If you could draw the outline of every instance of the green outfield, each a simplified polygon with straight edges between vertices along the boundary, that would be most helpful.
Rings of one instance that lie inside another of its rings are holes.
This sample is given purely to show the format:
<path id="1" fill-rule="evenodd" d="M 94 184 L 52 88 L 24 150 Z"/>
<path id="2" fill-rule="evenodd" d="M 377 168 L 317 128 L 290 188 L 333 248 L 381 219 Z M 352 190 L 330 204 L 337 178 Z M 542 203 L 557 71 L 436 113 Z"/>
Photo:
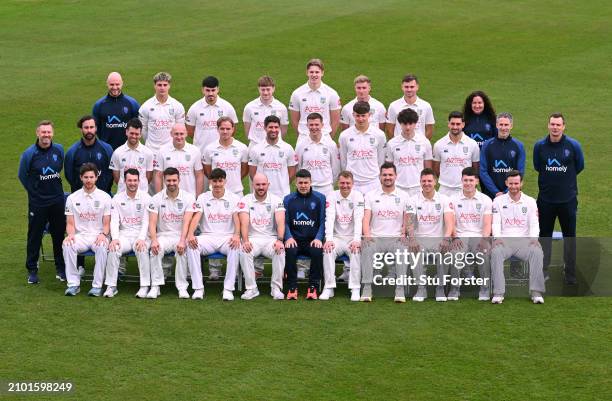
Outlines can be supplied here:
<path id="1" fill-rule="evenodd" d="M 66 298 L 50 262 L 41 263 L 41 285 L 27 286 L 24 265 L 27 222 L 27 196 L 16 178 L 19 155 L 34 141 L 36 123 L 44 118 L 55 121 L 56 142 L 68 146 L 79 138 L 76 122 L 106 92 L 105 79 L 110 70 L 122 72 L 125 92 L 142 102 L 153 95 L 152 76 L 159 71 L 170 71 L 174 79 L 171 95 L 188 107 L 201 96 L 200 83 L 205 75 L 217 75 L 221 81 L 221 96 L 232 103 L 240 116 L 245 104 L 257 96 L 256 78 L 267 73 L 277 81 L 276 98 L 287 104 L 292 90 L 305 82 L 305 61 L 317 56 L 327 64 L 324 81 L 336 89 L 345 103 L 353 98 L 352 78 L 366 73 L 373 81 L 372 95 L 387 105 L 401 96 L 400 78 L 409 71 L 420 76 L 420 96 L 432 104 L 436 120 L 435 140 L 445 134 L 447 112 L 460 108 L 468 93 L 481 88 L 491 97 L 497 110 L 514 114 L 514 136 L 523 141 L 527 150 L 526 194 L 537 195 L 537 179 L 531 163 L 533 143 L 546 134 L 547 115 L 558 110 L 567 116 L 567 133 L 581 142 L 587 166 L 579 178 L 579 236 L 610 237 L 611 175 L 606 159 L 612 152 L 607 115 L 610 111 L 609 92 L 612 7 L 608 1 L 365 1 L 255 2 L 141 1 L 5 0 L 0 3 L 0 65 L 4 78 L 0 125 L 4 151 L 0 153 L 0 166 L 6 173 L 0 184 L 4 197 L 0 211 L 0 380 L 72 380 L 76 387 L 73 400 L 235 399 L 408 400 L 612 400 L 610 369 L 610 297 L 547 297 L 545 305 L 531 305 L 526 297 L 509 299 L 499 307 L 467 299 L 451 305 L 433 303 L 396 305 L 386 298 L 370 304 L 350 304 L 343 289 L 333 302 L 272 302 L 265 284 L 260 298 L 252 302 L 221 303 L 219 286 L 212 286 L 204 302 L 178 302 L 173 288 L 165 288 L 159 301 L 149 302 L 134 299 L 135 285 L 121 284 L 116 299 Z M 10 396 L 0 393 L 6 399 L 54 398 L 50 396 Z"/>

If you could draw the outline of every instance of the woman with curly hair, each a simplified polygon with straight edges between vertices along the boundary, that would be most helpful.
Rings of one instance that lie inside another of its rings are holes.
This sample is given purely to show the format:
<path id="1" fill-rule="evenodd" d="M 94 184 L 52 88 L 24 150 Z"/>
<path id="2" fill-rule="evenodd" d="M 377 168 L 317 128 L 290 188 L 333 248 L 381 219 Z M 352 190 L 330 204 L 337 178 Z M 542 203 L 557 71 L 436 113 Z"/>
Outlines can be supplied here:
<path id="1" fill-rule="evenodd" d="M 466 98 L 463 110 L 465 121 L 465 125 L 464 132 L 478 143 L 479 147 L 487 140 L 497 135 L 496 122 L 496 115 L 495 110 L 488 96 L 482 91 L 474 91 Z"/>

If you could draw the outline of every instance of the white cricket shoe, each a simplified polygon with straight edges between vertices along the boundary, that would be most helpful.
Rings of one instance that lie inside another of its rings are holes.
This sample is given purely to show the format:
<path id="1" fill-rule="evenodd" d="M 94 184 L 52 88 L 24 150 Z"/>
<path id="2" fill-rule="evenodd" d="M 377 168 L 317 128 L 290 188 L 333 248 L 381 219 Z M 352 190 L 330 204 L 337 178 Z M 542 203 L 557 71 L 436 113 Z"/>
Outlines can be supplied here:
<path id="1" fill-rule="evenodd" d="M 320 300 L 329 300 L 329 299 L 334 297 L 334 289 L 331 289 L 325 288 L 321 294 L 318 298 Z"/>
<path id="2" fill-rule="evenodd" d="M 154 299 L 158 298 L 159 295 L 160 297 L 160 290 L 159 286 L 151 286 L 151 287 L 146 297 L 149 299 Z"/>
<path id="3" fill-rule="evenodd" d="M 147 286 L 141 286 L 139 290 L 135 295 L 138 298 L 145 299 L 149 291 L 149 287 Z"/>
<path id="4" fill-rule="evenodd" d="M 351 296 L 350 300 L 353 302 L 359 302 L 360 300 L 360 289 L 356 288 L 351 290 Z"/>
<path id="5" fill-rule="evenodd" d="M 271 295 L 274 300 L 284 300 L 285 298 L 284 293 L 277 288 L 273 288 L 271 292 Z"/>
<path id="6" fill-rule="evenodd" d="M 224 288 L 222 299 L 225 301 L 232 301 L 234 300 L 234 296 L 232 291 L 226 290 Z"/>
<path id="7" fill-rule="evenodd" d="M 244 292 L 241 296 L 241 299 L 246 300 L 251 300 L 259 296 L 259 292 L 257 288 L 253 289 L 249 289 Z"/>
<path id="8" fill-rule="evenodd" d="M 194 291 L 191 298 L 194 300 L 202 300 L 204 296 L 204 289 L 198 289 Z M 179 297 L 181 297 L 180 291 L 179 293 Z M 185 293 L 187 293 L 186 289 L 185 291 L 184 289 Z M 188 293 L 187 296 L 188 298 Z"/>
<path id="9" fill-rule="evenodd" d="M 499 295 L 494 295 L 491 302 L 493 304 L 502 304 L 504 300 L 504 297 Z"/>

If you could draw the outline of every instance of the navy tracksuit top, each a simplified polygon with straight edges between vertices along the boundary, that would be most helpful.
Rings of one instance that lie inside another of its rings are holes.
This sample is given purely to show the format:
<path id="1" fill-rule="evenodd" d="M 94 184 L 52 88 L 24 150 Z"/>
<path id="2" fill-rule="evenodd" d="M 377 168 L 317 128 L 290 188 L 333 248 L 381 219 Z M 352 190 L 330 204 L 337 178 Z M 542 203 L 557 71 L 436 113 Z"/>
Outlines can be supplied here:
<path id="1" fill-rule="evenodd" d="M 325 212 L 326 200 L 324 195 L 316 191 L 311 190 L 307 195 L 303 195 L 296 191 L 286 196 L 283 201 L 286 210 L 285 215 L 285 240 L 292 238 L 298 241 L 312 241 L 313 239 L 324 240 L 325 232 Z"/>
<path id="2" fill-rule="evenodd" d="M 502 139 L 497 136 L 488 140 L 483 144 L 480 155 L 480 176 L 481 182 L 488 195 L 494 197 L 497 192 L 506 192 L 505 180 L 507 173 L 512 170 L 518 170 L 524 176 L 526 154 L 523 144 L 510 135 L 506 139 Z"/>
<path id="3" fill-rule="evenodd" d="M 60 173 L 63 167 L 64 159 L 64 151 L 62 146 L 58 144 L 52 143 L 50 147 L 43 149 L 37 143 L 30 146 L 21 156 L 18 173 L 19 180 L 28 193 L 28 201 L 31 206 L 42 207 L 46 207 L 64 201 L 64 193 Z"/>

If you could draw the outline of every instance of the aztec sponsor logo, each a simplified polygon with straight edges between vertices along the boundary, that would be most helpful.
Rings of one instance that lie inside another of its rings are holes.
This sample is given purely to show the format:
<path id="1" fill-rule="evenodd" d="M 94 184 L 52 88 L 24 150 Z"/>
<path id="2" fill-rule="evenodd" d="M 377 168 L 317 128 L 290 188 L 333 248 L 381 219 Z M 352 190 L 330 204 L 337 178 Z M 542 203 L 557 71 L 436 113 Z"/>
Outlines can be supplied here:
<path id="1" fill-rule="evenodd" d="M 98 213 L 88 212 L 82 212 L 80 213 L 79 214 L 79 219 L 83 221 L 93 222 L 97 220 Z"/>
<path id="2" fill-rule="evenodd" d="M 401 214 L 401 212 L 396 210 L 378 210 L 376 214 L 377 217 L 384 220 L 392 220 L 400 218 Z"/>
<path id="3" fill-rule="evenodd" d="M 354 160 L 358 160 L 369 159 L 373 158 L 375 155 L 374 150 L 370 149 L 362 149 L 360 150 L 354 150 L 350 152 L 350 158 Z"/>
<path id="4" fill-rule="evenodd" d="M 567 166 L 561 165 L 561 163 L 555 158 L 548 158 L 545 170 L 551 172 L 563 172 L 563 173 L 567 172 Z"/>
<path id="5" fill-rule="evenodd" d="M 233 161 L 224 161 L 220 162 L 216 162 L 216 168 L 220 168 L 224 170 L 237 170 L 240 164 L 239 162 Z"/>
<path id="6" fill-rule="evenodd" d="M 336 221 L 340 224 L 349 224 L 353 222 L 353 215 L 343 214 L 338 214 L 336 217 Z"/>
<path id="7" fill-rule="evenodd" d="M 109 115 L 111 116 L 107 116 L 107 121 L 105 124 L 106 128 L 112 129 L 117 128 L 121 128 L 125 129 L 127 127 L 127 123 L 120 120 L 120 118 L 114 115 Z"/>
<path id="8" fill-rule="evenodd" d="M 474 223 L 479 224 L 481 219 L 481 215 L 477 213 L 465 212 L 460 212 L 462 213 L 458 213 L 458 220 L 463 223 L 466 224 Z"/>
<path id="9" fill-rule="evenodd" d="M 171 212 L 164 212 L 166 213 L 162 213 L 161 217 L 163 222 L 170 223 L 182 223 L 183 219 L 183 215 L 182 214 L 178 214 Z"/>
<path id="10" fill-rule="evenodd" d="M 308 217 L 304 212 L 298 212 L 296 213 L 296 217 L 297 218 L 293 219 L 293 225 L 296 226 L 307 226 L 314 227 L 315 222 Z"/>
<path id="11" fill-rule="evenodd" d="M 280 170 L 283 166 L 283 164 L 278 162 L 268 161 L 269 162 L 265 162 L 262 164 L 262 168 L 265 170 Z"/>
<path id="12" fill-rule="evenodd" d="M 322 106 L 310 105 L 309 105 L 305 107 L 304 112 L 305 113 L 320 113 L 324 112 L 326 108 Z"/>
<path id="13" fill-rule="evenodd" d="M 251 224 L 255 227 L 266 227 L 272 225 L 272 220 L 270 217 L 260 216 L 256 216 L 251 218 Z"/>
<path id="14" fill-rule="evenodd" d="M 173 122 L 173 120 L 167 119 L 157 119 L 159 120 L 155 120 L 153 126 L 154 129 L 166 129 L 171 128 L 171 126 Z"/>
<path id="15" fill-rule="evenodd" d="M 508 227 L 525 227 L 527 222 L 526 219 L 516 218 L 518 217 L 515 217 L 511 218 L 505 218 L 504 221 L 504 225 Z"/>
<path id="16" fill-rule="evenodd" d="M 471 162 L 469 158 L 465 157 L 460 157 L 457 156 L 453 157 L 448 157 L 444 162 L 447 167 L 461 167 L 470 166 Z"/>
<path id="17" fill-rule="evenodd" d="M 330 167 L 329 162 L 326 160 L 318 160 L 314 159 L 306 162 L 305 168 L 310 170 L 311 169 L 329 169 Z"/>
<path id="18" fill-rule="evenodd" d="M 228 214 L 218 212 L 216 213 L 208 213 L 207 216 L 208 222 L 212 224 L 217 224 L 229 222 L 232 217 L 232 213 Z"/>
<path id="19" fill-rule="evenodd" d="M 512 169 L 502 160 L 495 160 L 494 162 L 494 166 L 491 170 L 495 173 L 507 173 L 511 171 Z"/>
<path id="20" fill-rule="evenodd" d="M 397 165 L 402 166 L 413 166 L 422 165 L 423 161 L 422 162 L 422 158 L 410 156 L 399 156 L 397 160 Z"/>
<path id="21" fill-rule="evenodd" d="M 142 222 L 142 218 L 141 216 L 135 217 L 123 216 L 121 220 L 122 224 L 127 225 L 140 225 Z"/>
<path id="22" fill-rule="evenodd" d="M 428 224 L 436 224 L 440 223 L 441 219 L 441 215 L 439 214 L 436 215 L 432 214 L 420 214 L 418 217 L 418 221 L 419 223 Z"/>
<path id="23" fill-rule="evenodd" d="M 44 181 L 52 179 L 60 179 L 60 175 L 58 171 L 57 173 L 52 167 L 49 166 L 41 168 L 41 173 L 42 173 L 39 177 L 40 181 Z"/>

